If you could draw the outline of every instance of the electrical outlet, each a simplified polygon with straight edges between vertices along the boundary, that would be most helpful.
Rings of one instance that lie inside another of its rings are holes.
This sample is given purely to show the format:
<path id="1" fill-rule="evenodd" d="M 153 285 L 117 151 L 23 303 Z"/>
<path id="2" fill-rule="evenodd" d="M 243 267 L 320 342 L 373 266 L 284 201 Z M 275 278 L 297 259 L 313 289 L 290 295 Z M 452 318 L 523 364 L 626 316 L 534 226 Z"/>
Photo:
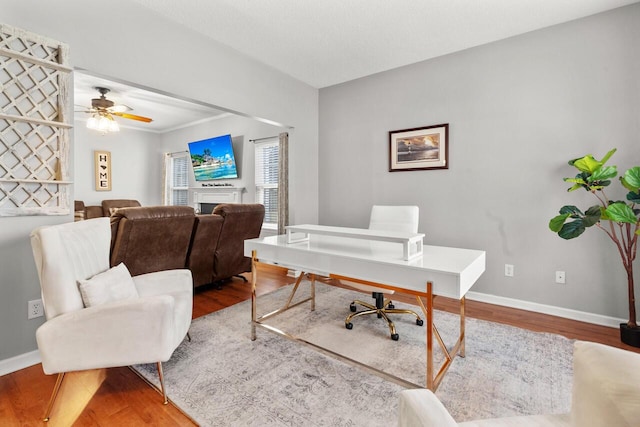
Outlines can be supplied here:
<path id="1" fill-rule="evenodd" d="M 513 277 L 514 275 L 514 265 L 509 264 L 505 264 L 505 268 L 504 272 L 505 276 L 509 277 Z"/>
<path id="2" fill-rule="evenodd" d="M 39 300 L 34 300 L 28 301 L 28 319 L 32 319 L 44 316 L 44 310 L 43 303 L 41 299 L 37 299 Z"/>
<path id="3" fill-rule="evenodd" d="M 556 271 L 555 273 L 556 277 L 555 279 L 556 283 L 561 284 L 565 284 L 566 277 L 564 271 Z"/>

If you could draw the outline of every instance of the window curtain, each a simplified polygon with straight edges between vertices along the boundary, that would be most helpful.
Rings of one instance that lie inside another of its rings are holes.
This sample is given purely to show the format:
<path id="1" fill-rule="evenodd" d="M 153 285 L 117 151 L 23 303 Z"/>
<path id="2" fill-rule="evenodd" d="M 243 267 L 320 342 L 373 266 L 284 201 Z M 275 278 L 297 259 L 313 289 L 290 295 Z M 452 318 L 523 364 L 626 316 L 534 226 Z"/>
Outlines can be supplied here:
<path id="1" fill-rule="evenodd" d="M 162 197 L 163 205 L 168 205 L 169 203 L 168 186 L 169 188 L 168 181 L 168 174 L 169 164 L 171 156 L 171 153 L 164 153 L 163 158 L 162 183 L 163 181 L 162 190 Z"/>
<path id="2" fill-rule="evenodd" d="M 278 170 L 278 234 L 285 234 L 285 226 L 289 225 L 289 214 L 288 191 L 288 133 L 284 132 L 279 134 L 279 147 Z"/>

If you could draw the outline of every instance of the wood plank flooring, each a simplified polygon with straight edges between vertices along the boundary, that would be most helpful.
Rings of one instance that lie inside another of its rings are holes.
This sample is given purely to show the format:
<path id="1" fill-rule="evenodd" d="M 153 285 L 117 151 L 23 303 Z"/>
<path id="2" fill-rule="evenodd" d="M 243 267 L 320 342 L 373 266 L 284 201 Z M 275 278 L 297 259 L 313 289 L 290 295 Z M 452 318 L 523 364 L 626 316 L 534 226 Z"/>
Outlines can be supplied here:
<path id="1" fill-rule="evenodd" d="M 196 425 L 174 405 L 162 405 L 160 394 L 127 367 L 68 373 L 66 376 L 48 425 L 53 426 L 191 426 Z M 43 426 L 42 418 L 56 379 L 55 375 L 49 376 L 42 373 L 42 368 L 40 364 L 0 377 L 0 426 Z M 536 331 L 543 331 L 560 334 L 569 338 L 598 342 L 635 351 L 640 351 L 620 343 L 618 329 L 594 325 L 536 313 L 467 300 L 466 313 L 470 317 L 499 322 Z M 194 297 L 194 318 L 219 310 L 250 298 L 250 284 L 234 278 L 219 289 L 212 287 L 198 290 Z M 275 267 L 263 266 L 259 272 L 258 294 L 263 294 L 293 282 L 293 278 L 286 276 L 286 271 Z M 457 312 L 459 307 L 456 301 L 445 298 L 435 298 L 435 309 Z M 395 295 L 394 299 L 414 304 L 414 299 Z"/>

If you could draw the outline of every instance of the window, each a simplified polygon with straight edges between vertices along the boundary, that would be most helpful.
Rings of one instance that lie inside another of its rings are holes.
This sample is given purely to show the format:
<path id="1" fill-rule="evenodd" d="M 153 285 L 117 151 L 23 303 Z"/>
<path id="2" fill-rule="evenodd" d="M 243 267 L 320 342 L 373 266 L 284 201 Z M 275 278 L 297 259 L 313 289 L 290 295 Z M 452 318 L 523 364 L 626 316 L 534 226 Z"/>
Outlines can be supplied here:
<path id="1" fill-rule="evenodd" d="M 180 152 L 178 153 L 170 153 L 166 155 L 165 166 L 166 175 L 165 192 L 165 205 L 180 205 L 185 206 L 189 204 L 188 198 L 189 172 L 189 157 L 187 152 Z"/>
<path id="2" fill-rule="evenodd" d="M 256 203 L 264 204 L 265 210 L 265 217 L 263 227 L 268 228 L 277 229 L 278 223 L 278 168 L 279 146 L 277 138 L 264 142 L 255 144 L 255 171 Z"/>

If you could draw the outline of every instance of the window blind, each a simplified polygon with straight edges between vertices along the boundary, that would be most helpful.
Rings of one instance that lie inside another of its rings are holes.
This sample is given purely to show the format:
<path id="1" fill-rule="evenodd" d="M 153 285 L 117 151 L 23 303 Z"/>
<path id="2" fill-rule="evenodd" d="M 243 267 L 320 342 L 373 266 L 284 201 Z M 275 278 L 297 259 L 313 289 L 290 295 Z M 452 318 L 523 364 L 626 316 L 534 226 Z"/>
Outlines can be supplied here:
<path id="1" fill-rule="evenodd" d="M 277 226 L 278 220 L 278 162 L 279 150 L 277 138 L 273 140 L 255 144 L 255 171 L 256 203 L 264 204 L 265 210 L 265 217 L 264 221 L 265 225 Z"/>

